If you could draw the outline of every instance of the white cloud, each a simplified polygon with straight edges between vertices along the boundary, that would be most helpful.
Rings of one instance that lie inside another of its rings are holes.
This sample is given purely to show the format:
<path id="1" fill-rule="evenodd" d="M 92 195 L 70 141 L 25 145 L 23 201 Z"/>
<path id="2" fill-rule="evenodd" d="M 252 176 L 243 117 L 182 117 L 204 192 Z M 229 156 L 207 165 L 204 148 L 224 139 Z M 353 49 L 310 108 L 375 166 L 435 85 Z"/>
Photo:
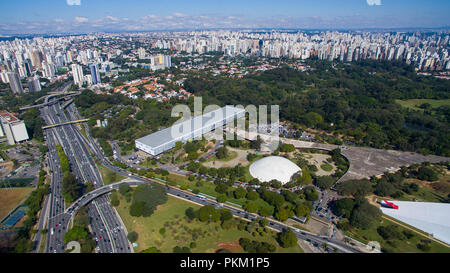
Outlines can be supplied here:
<path id="1" fill-rule="evenodd" d="M 381 5 L 381 0 L 366 0 L 368 5 L 371 6 L 377 5 L 377 6 Z"/>
<path id="2" fill-rule="evenodd" d="M 75 22 L 80 23 L 85 23 L 89 21 L 89 19 L 85 17 L 75 17 L 74 20 Z"/>
<path id="3" fill-rule="evenodd" d="M 71 6 L 75 5 L 80 6 L 81 4 L 81 0 L 66 0 L 68 6 L 69 5 Z"/>

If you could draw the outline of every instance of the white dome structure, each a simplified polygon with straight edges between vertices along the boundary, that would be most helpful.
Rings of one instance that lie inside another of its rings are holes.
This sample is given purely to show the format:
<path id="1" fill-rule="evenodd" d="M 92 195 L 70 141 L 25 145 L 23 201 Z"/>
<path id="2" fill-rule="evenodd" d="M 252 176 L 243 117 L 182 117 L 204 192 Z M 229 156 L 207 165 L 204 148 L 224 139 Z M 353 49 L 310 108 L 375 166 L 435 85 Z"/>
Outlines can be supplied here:
<path id="1" fill-rule="evenodd" d="M 283 185 L 289 182 L 293 174 L 301 171 L 301 168 L 291 161 L 283 157 L 277 156 L 269 156 L 261 159 L 255 162 L 249 167 L 249 171 L 252 177 L 259 179 L 262 182 L 269 182 L 274 179 L 280 181 Z"/>

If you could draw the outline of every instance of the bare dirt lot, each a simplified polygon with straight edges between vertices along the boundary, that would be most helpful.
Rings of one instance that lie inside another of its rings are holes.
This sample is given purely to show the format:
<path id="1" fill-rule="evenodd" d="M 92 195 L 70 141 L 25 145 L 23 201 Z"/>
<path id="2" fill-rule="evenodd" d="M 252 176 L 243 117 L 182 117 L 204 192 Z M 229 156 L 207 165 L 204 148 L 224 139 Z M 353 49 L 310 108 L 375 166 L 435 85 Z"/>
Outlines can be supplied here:
<path id="1" fill-rule="evenodd" d="M 0 220 L 4 217 L 13 209 L 19 204 L 21 200 L 25 198 L 33 189 L 34 188 L 1 188 L 0 191 Z"/>

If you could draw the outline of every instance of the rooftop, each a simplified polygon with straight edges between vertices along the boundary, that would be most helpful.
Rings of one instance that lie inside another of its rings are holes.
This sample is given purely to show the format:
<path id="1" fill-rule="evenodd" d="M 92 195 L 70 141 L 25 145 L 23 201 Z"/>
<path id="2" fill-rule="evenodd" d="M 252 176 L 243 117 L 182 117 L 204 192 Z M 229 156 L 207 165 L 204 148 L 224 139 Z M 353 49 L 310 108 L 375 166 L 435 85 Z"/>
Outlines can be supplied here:
<path id="1" fill-rule="evenodd" d="M 146 145 L 153 148 L 156 148 L 172 140 L 176 140 L 189 135 L 193 132 L 214 124 L 237 114 L 246 111 L 242 109 L 231 106 L 225 106 L 225 107 L 197 116 L 191 118 L 180 123 L 176 123 L 172 126 L 138 139 L 135 141 Z"/>
<path id="2" fill-rule="evenodd" d="M 0 117 L 6 121 L 6 122 L 11 123 L 17 122 L 21 120 L 18 119 L 13 115 L 7 111 L 5 110 L 0 110 Z"/>
<path id="3" fill-rule="evenodd" d="M 277 156 L 269 156 L 261 159 L 255 162 L 250 166 L 249 171 L 252 177 L 256 178 L 263 182 L 269 182 L 272 180 L 277 180 L 284 184 L 289 182 L 293 174 L 301 171 L 301 168 L 291 161 L 283 157 Z"/>

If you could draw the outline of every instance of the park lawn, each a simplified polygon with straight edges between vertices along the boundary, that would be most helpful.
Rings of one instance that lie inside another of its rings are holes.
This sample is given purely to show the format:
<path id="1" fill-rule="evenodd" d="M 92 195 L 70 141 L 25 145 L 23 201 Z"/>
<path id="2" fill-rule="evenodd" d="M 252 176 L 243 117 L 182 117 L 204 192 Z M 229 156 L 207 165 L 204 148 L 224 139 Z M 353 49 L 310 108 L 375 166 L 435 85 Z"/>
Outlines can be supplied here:
<path id="1" fill-rule="evenodd" d="M 446 198 L 435 191 L 429 188 L 428 188 L 421 186 L 418 191 L 411 194 L 405 194 L 397 199 L 400 201 L 413 201 L 432 202 L 442 202 L 446 200 Z"/>
<path id="2" fill-rule="evenodd" d="M 151 161 L 149 162 L 146 160 L 143 161 L 138 164 L 143 167 L 150 168 L 155 168 L 159 166 L 158 164 L 152 164 Z"/>
<path id="3" fill-rule="evenodd" d="M 28 196 L 28 194 L 34 189 L 31 187 L 22 187 L 18 188 L 0 188 L 0 220 L 4 217 L 22 201 L 22 200 Z"/>
<path id="4" fill-rule="evenodd" d="M 101 174 L 104 184 L 105 185 L 106 185 L 121 181 L 122 180 L 127 178 L 123 176 L 112 171 L 101 164 L 97 162 L 96 163 L 98 168 Z"/>
<path id="5" fill-rule="evenodd" d="M 444 105 L 449 106 L 450 106 L 450 99 L 434 100 L 436 99 L 410 99 L 408 100 L 396 100 L 396 102 L 405 108 L 409 108 L 415 110 L 423 111 L 423 109 L 419 108 L 419 106 L 425 103 L 429 103 L 431 106 L 431 108 L 437 108 Z"/>
<path id="6" fill-rule="evenodd" d="M 236 151 L 228 151 L 228 153 L 226 157 L 221 159 L 218 159 L 215 154 L 206 160 L 205 162 L 215 161 L 219 161 L 226 162 L 235 159 L 238 155 Z"/>
<path id="7" fill-rule="evenodd" d="M 304 252 L 299 246 L 283 249 L 279 246 L 275 239 L 275 232 L 270 231 L 270 235 L 262 236 L 258 235 L 254 237 L 246 231 L 239 231 L 236 227 L 229 230 L 223 230 L 218 223 L 214 223 L 208 224 L 195 220 L 189 223 L 185 218 L 185 210 L 190 207 L 197 209 L 201 206 L 170 196 L 166 204 L 160 205 L 153 215 L 149 217 L 133 217 L 129 215 L 129 209 L 130 203 L 127 203 L 123 197 L 121 197 L 121 202 L 118 208 L 118 212 L 127 228 L 128 232 L 134 231 L 138 233 L 138 245 L 135 249 L 136 253 L 150 247 L 156 247 L 164 253 L 172 253 L 175 246 L 185 246 L 189 247 L 190 243 L 194 241 L 190 232 L 194 230 L 200 235 L 195 241 L 197 245 L 191 252 L 206 253 L 212 253 L 222 248 L 226 248 L 236 252 L 244 252 L 237 241 L 242 237 L 252 238 L 253 240 L 264 241 L 271 243 L 277 246 L 277 252 Z M 164 235 L 160 235 L 159 230 L 164 227 L 166 231 Z"/>
<path id="8" fill-rule="evenodd" d="M 333 166 L 327 163 L 325 164 L 323 164 L 320 166 L 322 170 L 326 171 L 327 172 L 331 172 L 333 168 Z"/>
<path id="9" fill-rule="evenodd" d="M 407 229 L 398 225 L 391 221 L 387 219 L 383 218 L 380 222 L 374 225 L 370 229 L 366 230 L 355 228 L 348 232 L 350 236 L 363 242 L 367 243 L 370 241 L 375 241 L 379 242 L 383 250 L 384 251 L 398 253 L 450 253 L 450 249 L 434 241 L 431 241 L 430 246 L 431 247 L 429 251 L 425 252 L 417 248 L 416 245 L 422 240 L 429 240 L 429 239 L 419 234 L 415 233 L 413 237 L 409 239 L 401 240 L 396 239 L 391 243 L 384 239 L 378 234 L 377 229 L 380 226 L 385 226 L 394 225 L 398 227 L 398 231 L 402 232 Z M 423 233 L 423 231 L 418 231 Z"/>

